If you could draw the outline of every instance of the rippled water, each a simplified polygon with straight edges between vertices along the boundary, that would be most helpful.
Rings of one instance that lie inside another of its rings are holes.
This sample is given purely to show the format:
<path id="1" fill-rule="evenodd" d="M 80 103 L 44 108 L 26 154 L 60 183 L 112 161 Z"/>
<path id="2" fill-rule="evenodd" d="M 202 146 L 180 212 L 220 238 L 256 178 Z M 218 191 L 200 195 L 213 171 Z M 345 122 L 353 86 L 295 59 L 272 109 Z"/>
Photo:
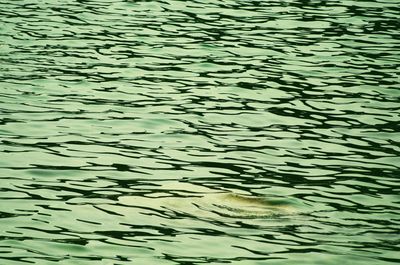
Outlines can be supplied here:
<path id="1" fill-rule="evenodd" d="M 400 149 L 400 95 L 399 84 L 400 62 L 399 6 L 396 0 L 336 1 L 301 0 L 235 1 L 142 1 L 22 0 L 18 1 L 0 1 L 0 132 L 1 140 L 0 169 L 0 264 L 352 264 L 397 264 L 400 260 L 400 189 L 399 185 Z"/>

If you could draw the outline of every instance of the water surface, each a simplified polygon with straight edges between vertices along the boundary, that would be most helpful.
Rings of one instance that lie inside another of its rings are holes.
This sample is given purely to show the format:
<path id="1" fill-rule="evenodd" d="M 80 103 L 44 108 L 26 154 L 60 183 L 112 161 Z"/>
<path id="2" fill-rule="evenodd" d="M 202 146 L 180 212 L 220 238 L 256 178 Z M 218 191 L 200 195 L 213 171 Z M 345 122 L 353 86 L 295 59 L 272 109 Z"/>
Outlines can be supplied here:
<path id="1" fill-rule="evenodd" d="M 399 264 L 400 221 L 399 170 L 400 160 L 399 19 L 400 9 L 397 1 L 387 0 L 344 1 L 277 1 L 213 1 L 85 1 L 22 0 L 18 1 L 0 1 L 0 199 L 0 264 L 331 264 Z M 287 212 L 263 205 L 277 201 L 293 210 Z M 218 194 L 251 198 L 247 201 L 225 200 Z"/>

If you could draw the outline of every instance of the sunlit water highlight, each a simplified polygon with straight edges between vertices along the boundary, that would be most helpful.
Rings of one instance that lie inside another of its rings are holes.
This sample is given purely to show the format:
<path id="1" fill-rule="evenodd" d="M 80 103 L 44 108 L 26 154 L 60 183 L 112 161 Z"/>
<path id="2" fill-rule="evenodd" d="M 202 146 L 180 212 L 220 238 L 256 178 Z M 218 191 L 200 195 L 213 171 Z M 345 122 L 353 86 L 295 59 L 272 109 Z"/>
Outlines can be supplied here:
<path id="1" fill-rule="evenodd" d="M 0 179 L 0 264 L 238 264 L 329 264 L 374 265 L 399 263 L 400 221 L 399 171 L 400 159 L 399 21 L 400 8 L 396 0 L 339 1 L 277 1 L 213 1 L 138 1 L 22 0 L 18 1 L 0 1 Z"/>

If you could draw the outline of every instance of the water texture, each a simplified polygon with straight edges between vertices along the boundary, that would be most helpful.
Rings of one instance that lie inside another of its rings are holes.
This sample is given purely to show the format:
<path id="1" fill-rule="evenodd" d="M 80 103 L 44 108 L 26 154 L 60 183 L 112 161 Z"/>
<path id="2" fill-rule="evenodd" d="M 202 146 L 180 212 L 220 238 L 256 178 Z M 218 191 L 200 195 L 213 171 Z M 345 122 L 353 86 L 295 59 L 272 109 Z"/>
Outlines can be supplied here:
<path id="1" fill-rule="evenodd" d="M 23 264 L 108 264 L 330 264 L 335 265 L 396 264 L 400 263 L 400 88 L 400 6 L 397 0 L 336 1 L 308 0 L 272 0 L 264 1 L 242 0 L 166 1 L 0 0 L 0 265 Z"/>

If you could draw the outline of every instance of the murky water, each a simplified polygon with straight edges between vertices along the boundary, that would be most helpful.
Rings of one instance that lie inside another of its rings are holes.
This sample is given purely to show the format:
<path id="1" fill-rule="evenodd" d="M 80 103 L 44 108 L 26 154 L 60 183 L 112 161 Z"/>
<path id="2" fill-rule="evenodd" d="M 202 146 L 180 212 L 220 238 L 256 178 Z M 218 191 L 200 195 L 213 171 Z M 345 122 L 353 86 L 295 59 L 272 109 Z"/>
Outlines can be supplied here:
<path id="1" fill-rule="evenodd" d="M 18 1 L 0 1 L 0 129 L 1 143 L 0 164 L 0 264 L 349 264 L 398 264 L 400 260 L 400 189 L 398 180 L 400 171 L 400 92 L 399 87 L 400 61 L 399 6 L 396 0 L 356 1 L 293 1 L 279 0 L 140 1 L 22 0 Z"/>

